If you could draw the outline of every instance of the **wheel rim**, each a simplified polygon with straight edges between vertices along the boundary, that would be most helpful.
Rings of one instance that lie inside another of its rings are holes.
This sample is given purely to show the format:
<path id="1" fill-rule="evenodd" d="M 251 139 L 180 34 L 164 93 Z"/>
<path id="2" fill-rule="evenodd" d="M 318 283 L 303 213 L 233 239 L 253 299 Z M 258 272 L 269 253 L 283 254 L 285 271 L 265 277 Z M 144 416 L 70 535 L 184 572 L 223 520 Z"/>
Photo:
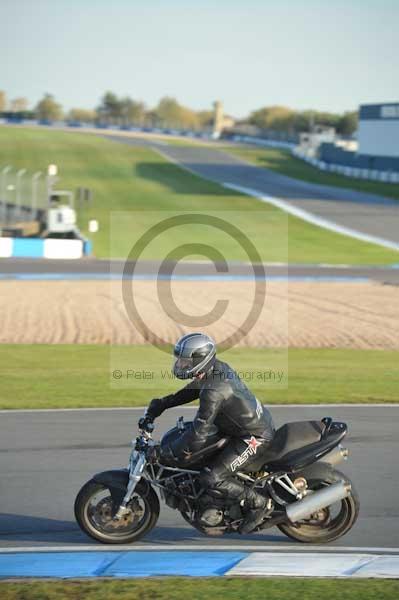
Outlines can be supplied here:
<path id="1" fill-rule="evenodd" d="M 121 538 L 121 539 L 135 534 L 146 526 L 150 518 L 150 508 L 146 499 L 137 494 L 134 495 L 128 506 L 132 511 L 119 521 L 112 521 L 117 509 L 113 501 L 109 488 L 102 486 L 98 490 L 94 491 L 88 499 L 84 508 L 84 513 L 85 521 L 89 530 L 104 537 Z"/>
<path id="2" fill-rule="evenodd" d="M 293 525 L 295 529 L 305 535 L 307 534 L 313 536 L 331 534 L 335 533 L 346 527 L 347 522 L 351 515 L 351 507 L 347 499 L 344 499 L 322 510 L 308 518 Z"/>

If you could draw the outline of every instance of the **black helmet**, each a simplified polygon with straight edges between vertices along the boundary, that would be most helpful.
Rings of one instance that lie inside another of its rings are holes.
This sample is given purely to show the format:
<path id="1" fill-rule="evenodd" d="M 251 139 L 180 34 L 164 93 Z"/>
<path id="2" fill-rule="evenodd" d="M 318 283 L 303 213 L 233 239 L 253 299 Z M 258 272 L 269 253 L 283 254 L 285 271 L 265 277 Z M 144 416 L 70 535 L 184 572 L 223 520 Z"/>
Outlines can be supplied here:
<path id="1" fill-rule="evenodd" d="M 180 379 L 194 378 L 201 373 L 208 372 L 214 365 L 216 353 L 216 343 L 208 336 L 201 333 L 191 333 L 183 336 L 177 341 L 174 350 L 174 359 L 173 372 L 176 377 Z"/>

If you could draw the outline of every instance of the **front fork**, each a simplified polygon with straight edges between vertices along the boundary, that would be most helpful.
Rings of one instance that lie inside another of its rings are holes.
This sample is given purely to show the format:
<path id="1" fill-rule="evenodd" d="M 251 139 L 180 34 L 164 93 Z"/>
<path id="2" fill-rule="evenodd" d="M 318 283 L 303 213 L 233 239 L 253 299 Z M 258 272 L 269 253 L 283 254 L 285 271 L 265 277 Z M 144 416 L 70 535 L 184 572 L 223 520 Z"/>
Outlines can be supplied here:
<path id="1" fill-rule="evenodd" d="M 146 464 L 146 457 L 144 452 L 140 451 L 135 451 L 133 454 L 130 465 L 129 480 L 126 493 L 118 510 L 114 517 L 114 520 L 121 520 L 123 517 L 131 512 L 127 506 L 133 495 L 136 487 L 141 478 L 144 469 Z"/>

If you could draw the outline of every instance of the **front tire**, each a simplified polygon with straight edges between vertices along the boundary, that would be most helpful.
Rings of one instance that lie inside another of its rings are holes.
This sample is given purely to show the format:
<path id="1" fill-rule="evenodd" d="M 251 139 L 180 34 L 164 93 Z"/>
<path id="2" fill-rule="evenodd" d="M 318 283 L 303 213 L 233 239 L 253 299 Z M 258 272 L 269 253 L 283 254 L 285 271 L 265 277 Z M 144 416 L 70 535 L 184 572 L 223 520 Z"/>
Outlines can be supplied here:
<path id="1" fill-rule="evenodd" d="M 128 544 L 136 541 L 152 530 L 158 520 L 160 508 L 158 497 L 152 488 L 144 485 L 139 482 L 131 501 L 128 505 L 132 513 L 120 522 L 114 522 L 113 517 L 118 507 L 112 499 L 111 491 L 105 484 L 90 480 L 80 490 L 75 501 L 75 517 L 81 529 L 88 535 L 97 541 L 107 544 Z"/>
<path id="2" fill-rule="evenodd" d="M 288 523 L 283 523 L 277 526 L 281 531 L 290 538 L 303 543 L 316 544 L 327 543 L 335 540 L 343 536 L 352 528 L 356 521 L 359 513 L 360 503 L 358 495 L 352 483 L 347 476 L 337 470 L 331 470 L 331 473 L 324 479 L 314 479 L 308 481 L 309 489 L 316 490 L 336 482 L 343 481 L 351 485 L 351 490 L 349 496 L 332 506 L 320 511 L 309 519 L 304 520 L 294 524 Z M 333 506 L 339 513 L 332 517 L 332 510 Z"/>

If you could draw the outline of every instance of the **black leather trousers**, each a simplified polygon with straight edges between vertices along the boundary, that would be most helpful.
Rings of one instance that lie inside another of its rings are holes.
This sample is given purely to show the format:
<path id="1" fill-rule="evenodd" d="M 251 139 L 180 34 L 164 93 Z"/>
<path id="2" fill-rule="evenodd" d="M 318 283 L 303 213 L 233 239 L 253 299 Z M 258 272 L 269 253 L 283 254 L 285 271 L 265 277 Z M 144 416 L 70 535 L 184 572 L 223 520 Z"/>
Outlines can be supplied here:
<path id="1" fill-rule="evenodd" d="M 259 457 L 270 446 L 270 441 L 257 437 L 251 436 L 247 436 L 242 438 L 232 438 L 222 451 L 215 457 L 208 467 L 204 468 L 201 473 L 200 478 L 201 483 L 211 495 L 246 501 L 248 508 L 258 508 L 264 505 L 265 501 L 265 496 L 249 488 L 240 480 L 234 476 L 237 471 L 251 471 L 251 464 L 259 463 Z"/>

